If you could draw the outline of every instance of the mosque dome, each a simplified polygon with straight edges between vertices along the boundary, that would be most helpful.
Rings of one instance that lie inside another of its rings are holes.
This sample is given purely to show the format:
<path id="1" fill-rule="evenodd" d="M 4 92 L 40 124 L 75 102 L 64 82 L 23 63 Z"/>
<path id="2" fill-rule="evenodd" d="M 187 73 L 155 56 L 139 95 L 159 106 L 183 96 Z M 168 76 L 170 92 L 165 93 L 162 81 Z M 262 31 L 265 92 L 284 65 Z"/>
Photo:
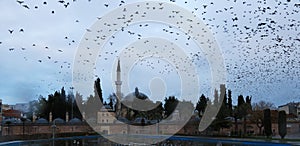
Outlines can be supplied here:
<path id="1" fill-rule="evenodd" d="M 74 118 L 70 120 L 69 123 L 73 124 L 82 123 L 82 121 L 81 120 L 77 118 Z"/>
<path id="2" fill-rule="evenodd" d="M 56 123 L 57 124 L 61 124 L 66 122 L 64 120 L 60 118 L 57 118 L 52 121 Z"/>
<path id="3" fill-rule="evenodd" d="M 134 124 L 144 124 L 148 123 L 148 120 L 145 118 L 141 117 L 137 117 L 134 121 Z"/>
<path id="4" fill-rule="evenodd" d="M 45 124 L 49 122 L 47 120 L 43 118 L 39 118 L 39 119 L 34 122 L 36 123 L 41 124 Z"/>
<path id="5" fill-rule="evenodd" d="M 125 101 L 131 102 L 135 101 L 135 99 L 145 100 L 149 100 L 149 98 L 144 94 L 140 92 L 139 92 L 138 88 L 135 88 L 135 92 L 129 94 L 125 96 L 122 100 Z"/>
<path id="6" fill-rule="evenodd" d="M 157 106 L 144 94 L 140 92 L 139 91 L 137 87 L 135 90 L 135 92 L 129 94 L 122 99 L 122 104 L 129 108 L 141 111 L 147 111 L 152 109 Z"/>

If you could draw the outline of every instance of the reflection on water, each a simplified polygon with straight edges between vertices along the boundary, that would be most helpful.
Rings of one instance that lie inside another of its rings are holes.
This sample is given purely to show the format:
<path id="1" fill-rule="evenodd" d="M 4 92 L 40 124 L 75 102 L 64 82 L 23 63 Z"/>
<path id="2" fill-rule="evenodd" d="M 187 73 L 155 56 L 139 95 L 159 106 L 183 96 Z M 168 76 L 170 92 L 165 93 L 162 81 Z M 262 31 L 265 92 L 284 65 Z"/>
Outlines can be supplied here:
<path id="1" fill-rule="evenodd" d="M 204 137 L 197 137 L 177 136 L 173 136 L 168 139 L 164 141 L 160 142 L 154 145 L 165 146 L 219 146 L 224 146 L 239 145 L 243 146 L 260 145 L 267 145 L 271 146 L 276 145 L 293 145 L 291 144 L 277 143 L 273 141 L 274 142 L 261 141 L 257 140 L 235 139 L 223 139 Z M 47 139 L 41 140 L 10 142 L 5 145 L 12 146 L 16 145 L 27 146 L 100 146 L 98 145 L 105 146 L 123 146 L 122 144 L 118 144 L 110 141 L 98 135 L 94 135 L 96 136 L 82 136 L 66 138 Z M 140 143 L 130 143 L 126 145 L 146 145 L 148 144 Z M 144 136 L 148 138 L 153 139 L 157 138 L 157 135 L 156 137 L 150 136 Z M 3 144 L 1 143 L 0 143 L 1 146 Z"/>

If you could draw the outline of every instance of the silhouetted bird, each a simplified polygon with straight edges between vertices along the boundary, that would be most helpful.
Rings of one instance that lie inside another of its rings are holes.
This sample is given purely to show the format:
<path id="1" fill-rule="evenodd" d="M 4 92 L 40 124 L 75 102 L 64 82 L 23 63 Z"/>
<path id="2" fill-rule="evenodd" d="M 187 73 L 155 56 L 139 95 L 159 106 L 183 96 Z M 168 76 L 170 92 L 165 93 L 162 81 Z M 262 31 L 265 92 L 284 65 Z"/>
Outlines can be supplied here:
<path id="1" fill-rule="evenodd" d="M 8 30 L 10 34 L 12 34 L 14 30 L 9 30 L 11 29 Z"/>
<path id="2" fill-rule="evenodd" d="M 22 5 L 24 8 L 29 9 L 30 9 L 28 5 Z"/>
<path id="3" fill-rule="evenodd" d="M 18 3 L 20 4 L 24 3 L 24 1 L 17 0 Z"/>
<path id="4" fill-rule="evenodd" d="M 67 8 L 68 7 L 70 3 L 68 1 L 65 5 L 64 3 L 64 7 Z"/>

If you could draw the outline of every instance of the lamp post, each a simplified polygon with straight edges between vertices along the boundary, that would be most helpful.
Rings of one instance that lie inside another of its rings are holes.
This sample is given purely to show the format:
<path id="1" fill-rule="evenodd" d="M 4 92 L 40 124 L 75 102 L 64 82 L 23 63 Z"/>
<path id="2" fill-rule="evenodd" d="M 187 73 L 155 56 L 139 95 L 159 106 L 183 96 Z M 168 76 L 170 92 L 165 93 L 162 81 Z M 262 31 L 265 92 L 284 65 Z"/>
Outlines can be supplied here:
<path id="1" fill-rule="evenodd" d="M 71 119 L 73 119 L 73 111 L 74 113 L 73 109 L 74 99 L 75 96 L 73 92 L 74 87 L 70 87 L 71 91 L 72 89 L 72 93 L 73 95 L 71 101 L 72 99 L 71 108 Z"/>
<path id="2" fill-rule="evenodd" d="M 53 125 L 51 126 L 52 130 L 52 145 L 54 146 L 55 145 L 54 142 L 55 136 L 55 132 L 56 128 L 55 121 L 53 121 Z"/>
<path id="3" fill-rule="evenodd" d="M 8 127 L 7 130 L 7 135 L 10 135 L 10 124 L 13 122 L 9 121 L 4 122 L 6 123 Z"/>
<path id="4" fill-rule="evenodd" d="M 23 137 L 24 139 L 25 129 L 25 124 L 26 118 L 25 117 L 21 117 L 21 119 L 23 126 L 22 124 L 23 128 Z"/>
<path id="5" fill-rule="evenodd" d="M 261 130 L 263 126 L 263 121 L 260 119 L 257 120 L 257 125 L 259 129 L 259 135 L 263 134 L 261 132 Z"/>

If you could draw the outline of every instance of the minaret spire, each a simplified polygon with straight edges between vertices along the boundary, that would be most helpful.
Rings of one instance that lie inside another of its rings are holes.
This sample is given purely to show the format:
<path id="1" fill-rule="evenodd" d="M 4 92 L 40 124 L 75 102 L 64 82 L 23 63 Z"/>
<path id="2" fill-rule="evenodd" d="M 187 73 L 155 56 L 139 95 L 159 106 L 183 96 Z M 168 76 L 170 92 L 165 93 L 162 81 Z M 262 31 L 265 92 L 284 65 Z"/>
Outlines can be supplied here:
<path id="1" fill-rule="evenodd" d="M 117 69 L 116 72 L 117 74 L 115 83 L 116 87 L 116 93 L 119 99 L 120 98 L 121 100 L 121 87 L 122 83 L 121 78 L 121 72 L 120 63 L 120 59 L 118 59 Z"/>
<path id="2" fill-rule="evenodd" d="M 121 72 L 120 65 L 120 59 L 118 59 L 117 70 L 117 72 Z"/>
<path id="3" fill-rule="evenodd" d="M 122 83 L 121 78 L 121 72 L 120 63 L 120 59 L 118 59 L 118 61 L 116 73 L 116 82 L 115 80 L 116 89 L 117 103 L 117 107 L 116 112 L 117 110 L 117 115 L 121 114 L 120 113 L 121 107 L 121 97 L 122 99 L 121 87 Z"/>

